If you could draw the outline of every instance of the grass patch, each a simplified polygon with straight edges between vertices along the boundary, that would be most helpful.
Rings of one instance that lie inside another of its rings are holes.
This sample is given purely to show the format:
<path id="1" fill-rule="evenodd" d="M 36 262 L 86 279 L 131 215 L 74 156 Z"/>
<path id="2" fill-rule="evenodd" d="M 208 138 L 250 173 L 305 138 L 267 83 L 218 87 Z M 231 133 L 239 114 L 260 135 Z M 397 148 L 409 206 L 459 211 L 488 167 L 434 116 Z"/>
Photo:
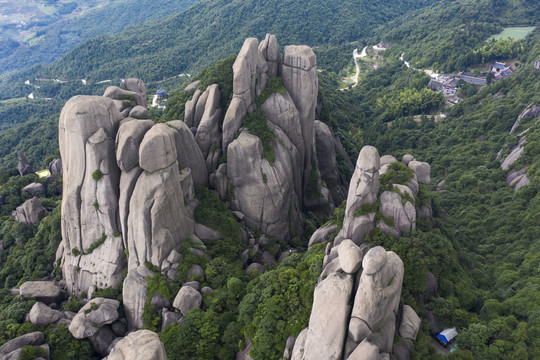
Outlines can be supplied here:
<path id="1" fill-rule="evenodd" d="M 276 77 L 278 78 L 269 78 L 266 85 L 265 89 L 263 91 L 260 96 L 258 96 L 255 100 L 257 107 L 259 107 L 274 93 L 286 94 L 285 93 L 285 89 L 281 77 Z"/>
<path id="2" fill-rule="evenodd" d="M 275 160 L 275 152 L 273 148 L 270 144 L 271 141 L 275 139 L 275 135 L 272 130 L 268 127 L 267 122 L 267 117 L 262 109 L 258 109 L 253 112 L 247 114 L 243 121 L 243 126 L 247 128 L 250 133 L 260 138 L 262 142 L 263 146 L 263 156 L 272 166 Z"/>
<path id="3" fill-rule="evenodd" d="M 410 179 L 414 178 L 414 171 L 404 164 L 400 162 L 393 162 L 388 166 L 388 171 L 384 174 L 380 176 L 380 193 L 387 191 L 393 191 L 394 189 L 393 184 L 404 184 Z"/>
<path id="4" fill-rule="evenodd" d="M 369 213 L 376 212 L 377 208 L 376 204 L 372 204 L 366 203 L 362 205 L 355 211 L 354 216 L 357 217 L 364 215 L 368 215 Z"/>
<path id="5" fill-rule="evenodd" d="M 226 205 L 212 192 L 205 187 L 197 185 L 195 185 L 195 196 L 200 202 L 200 203 L 195 210 L 194 215 L 196 222 L 209 227 L 221 233 L 227 237 L 236 238 L 240 237 L 240 225 L 235 221 Z"/>
<path id="6" fill-rule="evenodd" d="M 91 245 L 87 251 L 85 253 L 86 255 L 90 254 L 98 247 L 104 243 L 107 237 L 105 233 L 102 233 L 102 234 L 101 238 L 97 241 L 91 244 Z"/>

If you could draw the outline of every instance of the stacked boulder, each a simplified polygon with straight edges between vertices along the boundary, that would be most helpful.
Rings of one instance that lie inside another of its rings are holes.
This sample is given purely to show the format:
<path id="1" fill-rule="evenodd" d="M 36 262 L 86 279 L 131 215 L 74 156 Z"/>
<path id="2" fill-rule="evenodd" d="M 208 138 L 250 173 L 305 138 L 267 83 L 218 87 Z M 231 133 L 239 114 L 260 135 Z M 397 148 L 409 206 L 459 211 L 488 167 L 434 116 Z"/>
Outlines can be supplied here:
<path id="1" fill-rule="evenodd" d="M 146 97 L 144 84 L 138 79 L 127 79 L 120 86 L 107 89 L 104 97 L 90 96 L 76 96 L 67 102 L 61 113 L 59 127 L 60 148 L 63 161 L 62 237 L 60 260 L 68 293 L 77 295 L 95 286 L 99 288 L 118 287 L 123 280 L 124 304 L 130 329 L 142 327 L 142 315 L 146 294 L 146 276 L 153 275 L 146 265 L 156 266 L 161 271 L 168 258 L 186 238 L 193 236 L 194 222 L 188 213 L 182 183 L 206 185 L 208 176 L 204 162 L 194 136 L 184 123 L 156 124 L 151 120 L 137 119 L 129 116 L 137 106 L 145 106 Z M 127 268 L 128 274 L 124 280 L 123 271 Z M 180 172 L 189 165 L 188 171 Z"/>
<path id="2" fill-rule="evenodd" d="M 59 139 L 62 164 L 54 165 L 55 171 L 63 173 L 62 226 L 62 242 L 57 253 L 68 293 L 78 295 L 91 289 L 123 286 L 123 301 L 129 330 L 141 328 L 146 295 L 147 279 L 158 272 L 175 280 L 182 255 L 176 251 L 188 237 L 196 245 L 191 251 L 206 257 L 204 241 L 223 237 L 195 223 L 193 215 L 198 202 L 194 197 L 194 185 L 211 187 L 241 216 L 242 240 L 253 248 L 252 268 L 262 272 L 262 264 L 269 265 L 288 254 L 267 254 L 255 251 L 266 236 L 287 240 L 301 234 L 303 227 L 303 210 L 327 212 L 345 197 L 343 182 L 337 170 L 334 152 L 340 150 L 329 127 L 315 119 L 317 104 L 317 80 L 316 59 L 312 50 L 305 46 L 287 46 L 282 62 L 276 37 L 268 35 L 261 43 L 252 38 L 246 40 L 233 66 L 233 99 L 223 118 L 219 85 L 214 84 L 194 92 L 192 99 L 186 103 L 184 119 L 157 124 L 147 118 L 145 84 L 137 79 L 125 79 L 120 85 L 108 87 L 103 96 L 75 96 L 65 104 L 59 119 Z M 263 112 L 274 138 L 267 144 L 242 125 L 246 116 L 255 110 Z M 283 88 L 257 102 L 270 80 L 281 75 Z M 190 278 L 205 276 L 202 268 L 194 266 L 189 272 Z M 275 155 L 270 162 L 264 154 L 269 145 Z M 247 234 L 262 232 L 259 244 Z M 162 306 L 162 311 L 169 311 L 171 306 Z"/>
<path id="3" fill-rule="evenodd" d="M 403 263 L 398 255 L 379 246 L 370 249 L 364 239 L 376 228 L 397 238 L 415 229 L 416 217 L 422 209 L 415 206 L 420 184 L 429 184 L 430 178 L 429 164 L 415 161 L 411 155 L 404 156 L 403 163 L 399 165 L 394 157 L 388 155 L 381 158 L 374 147 L 366 146 L 360 152 L 349 190 L 342 230 L 331 241 L 338 228 L 334 225 L 325 227 L 315 232 L 309 245 L 329 241 L 325 254 L 322 272 L 315 290 L 309 326 L 300 333 L 291 351 L 289 346 L 286 358 L 295 360 L 326 359 L 340 359 L 361 360 L 390 359 L 393 353 L 399 359 L 406 359 L 419 330 L 421 321 L 413 309 L 406 305 L 400 310 L 399 306 L 404 272 Z M 388 172 L 399 170 L 410 175 L 405 184 L 381 183 L 381 176 Z M 398 344 L 393 344 L 397 329 L 400 340 Z"/>

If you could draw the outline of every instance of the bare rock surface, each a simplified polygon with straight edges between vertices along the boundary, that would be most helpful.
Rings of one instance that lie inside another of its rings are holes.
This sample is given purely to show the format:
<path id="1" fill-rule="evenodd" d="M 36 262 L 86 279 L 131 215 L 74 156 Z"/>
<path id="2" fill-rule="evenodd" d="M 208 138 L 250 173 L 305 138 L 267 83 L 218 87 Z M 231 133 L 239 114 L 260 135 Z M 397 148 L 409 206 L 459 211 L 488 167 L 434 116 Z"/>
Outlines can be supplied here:
<path id="1" fill-rule="evenodd" d="M 200 307 L 202 302 L 202 295 L 196 290 L 190 286 L 183 286 L 179 291 L 176 296 L 173 303 L 173 307 L 177 308 L 184 316 L 191 310 Z"/>
<path id="2" fill-rule="evenodd" d="M 43 303 L 37 301 L 33 306 L 30 311 L 29 315 L 29 319 L 31 323 L 37 326 L 44 327 L 48 326 L 48 325 L 56 322 L 63 318 L 63 313 L 59 311 L 52 309 Z"/>
<path id="3" fill-rule="evenodd" d="M 33 168 L 29 164 L 25 155 L 20 149 L 17 153 L 18 161 L 18 170 L 20 175 L 23 176 L 25 175 L 34 173 L 34 172 Z"/>
<path id="4" fill-rule="evenodd" d="M 148 330 L 140 330 L 130 334 L 121 340 L 117 342 L 106 359 L 109 360 L 128 360 L 132 359 L 143 360 L 166 360 L 167 358 L 164 346 L 161 342 L 157 334 Z"/>
<path id="5" fill-rule="evenodd" d="M 343 346 L 346 335 L 347 324 L 350 310 L 350 297 L 352 293 L 354 284 L 353 279 L 349 274 L 332 273 L 326 279 L 319 283 L 315 289 L 313 306 L 308 329 L 304 346 L 303 359 L 341 359 Z"/>
<path id="6" fill-rule="evenodd" d="M 402 312 L 402 320 L 399 329 L 399 335 L 404 339 L 408 339 L 413 341 L 416 340 L 421 324 L 421 320 L 413 309 L 409 305 L 404 305 Z"/>
<path id="7" fill-rule="evenodd" d="M 39 198 L 35 197 L 30 199 L 25 202 L 20 206 L 16 208 L 16 210 L 12 212 L 12 216 L 14 217 L 15 221 L 23 223 L 27 225 L 37 226 L 42 219 L 48 215 L 48 211 L 41 205 Z"/>
<path id="8" fill-rule="evenodd" d="M 20 287 L 20 295 L 25 298 L 30 299 L 34 299 L 43 302 L 47 304 L 56 303 L 62 299 L 63 295 L 61 290 L 54 282 L 50 281 L 30 281 L 23 283 Z"/>
<path id="9" fill-rule="evenodd" d="M 118 309 L 120 303 L 118 300 L 103 298 L 96 298 L 91 300 L 81 308 L 69 326 L 69 330 L 76 339 L 81 339 L 94 336 L 102 326 L 111 324 L 117 320 L 119 316 Z"/>

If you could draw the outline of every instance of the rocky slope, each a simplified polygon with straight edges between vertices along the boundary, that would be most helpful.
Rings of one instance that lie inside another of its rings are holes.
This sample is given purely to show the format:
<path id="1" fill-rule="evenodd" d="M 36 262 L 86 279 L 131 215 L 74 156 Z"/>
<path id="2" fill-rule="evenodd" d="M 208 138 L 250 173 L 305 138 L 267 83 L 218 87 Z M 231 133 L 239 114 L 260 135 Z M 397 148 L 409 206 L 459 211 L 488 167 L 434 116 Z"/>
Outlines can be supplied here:
<path id="1" fill-rule="evenodd" d="M 215 84 L 195 92 L 185 108 L 185 120 L 156 124 L 147 118 L 145 85 L 139 79 L 126 79 L 118 86 L 110 86 L 102 96 L 75 96 L 64 105 L 59 122 L 59 140 L 63 166 L 62 241 L 57 255 L 67 292 L 75 295 L 90 294 L 99 289 L 123 287 L 123 304 L 129 330 L 142 328 L 148 281 L 158 273 L 174 280 L 183 255 L 178 252 L 180 245 L 188 239 L 193 246 L 189 251 L 206 257 L 204 241 L 223 238 L 222 234 L 195 222 L 193 213 L 199 201 L 194 198 L 194 186 L 204 186 L 215 190 L 242 222 L 242 236 L 246 242 L 257 230 L 263 235 L 250 250 L 256 254 L 265 237 L 288 240 L 303 233 L 304 210 L 327 214 L 345 198 L 343 184 L 336 166 L 334 137 L 330 129 L 316 118 L 318 84 L 315 54 L 308 46 L 286 46 L 282 61 L 277 39 L 269 34 L 261 43 L 252 38 L 246 40 L 234 64 L 233 98 L 227 110 L 220 109 L 220 88 Z M 184 285 L 172 305 L 183 314 L 201 303 L 201 287 Z M 278 260 L 271 254 L 265 253 L 258 256 L 266 266 Z M 202 268 L 193 266 L 188 277 L 205 276 Z M 174 318 L 170 305 L 161 304 L 168 318 Z M 246 264 L 247 268 L 264 271 L 259 263 Z M 110 344 L 114 338 L 108 329 L 105 343 Z M 99 351 L 108 354 L 108 345 Z"/>
<path id="2" fill-rule="evenodd" d="M 285 354 L 286 359 L 336 359 L 365 360 L 398 358 L 406 359 L 420 328 L 421 320 L 410 306 L 399 307 L 404 271 L 403 262 L 395 253 L 378 246 L 370 249 L 365 239 L 377 226 L 384 233 L 398 238 L 409 233 L 416 228 L 416 217 L 431 218 L 431 204 L 420 205 L 418 194 L 420 184 L 430 184 L 430 164 L 416 161 L 410 154 L 403 157 L 403 163 L 390 156 L 380 157 L 375 147 L 365 146 L 360 152 L 349 190 L 342 230 L 332 238 L 338 228 L 334 225 L 319 229 L 312 237 L 310 245 L 321 242 L 328 242 L 323 267 L 315 292 L 309 327 L 300 333 L 293 346 L 288 344 Z"/>

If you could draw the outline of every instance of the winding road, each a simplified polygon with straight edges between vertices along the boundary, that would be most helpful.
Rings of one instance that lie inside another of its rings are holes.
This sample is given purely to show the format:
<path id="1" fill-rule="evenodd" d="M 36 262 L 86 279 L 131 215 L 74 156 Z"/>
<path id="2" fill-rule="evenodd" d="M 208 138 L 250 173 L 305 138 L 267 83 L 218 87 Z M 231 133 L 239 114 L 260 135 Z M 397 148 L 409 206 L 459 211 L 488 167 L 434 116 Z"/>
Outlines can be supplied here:
<path id="1" fill-rule="evenodd" d="M 354 49 L 353 53 L 353 57 L 355 64 L 356 68 L 356 72 L 353 78 L 354 83 L 355 84 L 351 86 L 353 87 L 357 86 L 360 69 L 359 67 L 358 60 L 360 58 L 366 57 L 367 55 L 367 46 L 365 46 L 362 50 L 360 54 L 358 54 L 358 48 Z M 348 89 L 348 87 L 346 88 L 339 89 L 342 91 L 344 91 Z"/>

